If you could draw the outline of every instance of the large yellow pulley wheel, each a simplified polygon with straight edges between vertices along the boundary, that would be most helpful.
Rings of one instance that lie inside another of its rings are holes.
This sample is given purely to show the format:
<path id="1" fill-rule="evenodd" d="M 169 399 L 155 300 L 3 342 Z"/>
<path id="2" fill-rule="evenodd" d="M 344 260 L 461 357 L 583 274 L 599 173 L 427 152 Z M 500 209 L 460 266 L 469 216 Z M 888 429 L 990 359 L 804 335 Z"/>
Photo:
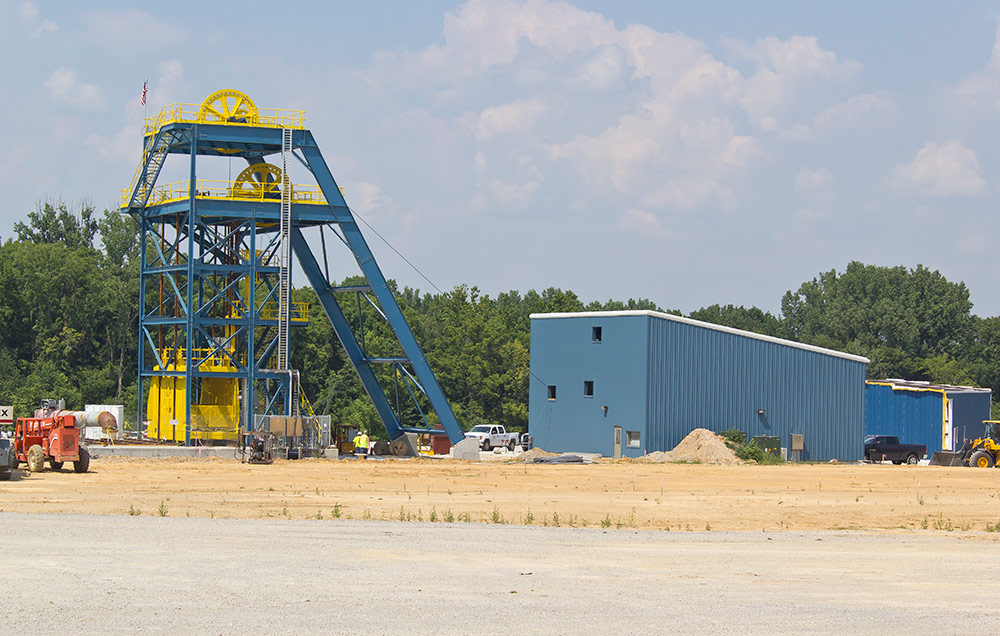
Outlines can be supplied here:
<path id="1" fill-rule="evenodd" d="M 278 167 L 267 163 L 257 163 L 246 168 L 238 175 L 232 190 L 232 196 L 242 198 L 269 199 L 277 199 L 281 197 L 282 170 Z"/>
<path id="2" fill-rule="evenodd" d="M 257 124 L 259 120 L 259 112 L 253 101 L 245 94 L 235 90 L 225 89 L 216 92 L 209 96 L 202 104 L 199 110 L 198 121 L 212 123 L 230 123 Z"/>

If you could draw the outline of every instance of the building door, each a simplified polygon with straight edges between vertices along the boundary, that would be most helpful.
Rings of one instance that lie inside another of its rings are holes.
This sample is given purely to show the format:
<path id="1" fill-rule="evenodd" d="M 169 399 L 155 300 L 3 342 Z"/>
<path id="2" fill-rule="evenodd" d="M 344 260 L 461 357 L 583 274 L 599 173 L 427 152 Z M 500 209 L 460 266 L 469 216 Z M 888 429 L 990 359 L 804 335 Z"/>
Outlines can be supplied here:
<path id="1" fill-rule="evenodd" d="M 622 455 L 622 428 L 618 426 L 614 426 L 613 451 L 613 455 L 615 459 L 620 459 Z"/>

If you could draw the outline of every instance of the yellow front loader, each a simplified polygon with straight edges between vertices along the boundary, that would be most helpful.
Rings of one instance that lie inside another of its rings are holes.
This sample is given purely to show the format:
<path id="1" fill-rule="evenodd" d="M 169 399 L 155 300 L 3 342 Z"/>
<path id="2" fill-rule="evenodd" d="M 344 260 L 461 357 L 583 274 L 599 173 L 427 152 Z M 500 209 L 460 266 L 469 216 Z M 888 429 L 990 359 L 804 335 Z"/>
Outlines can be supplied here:
<path id="1" fill-rule="evenodd" d="M 964 465 L 982 468 L 988 468 L 996 466 L 1000 457 L 1000 421 L 984 420 L 984 434 L 980 437 L 966 442 L 962 449 L 956 452 L 946 451 L 935 452 L 930 461 L 930 465 L 938 465 L 953 466 Z"/>

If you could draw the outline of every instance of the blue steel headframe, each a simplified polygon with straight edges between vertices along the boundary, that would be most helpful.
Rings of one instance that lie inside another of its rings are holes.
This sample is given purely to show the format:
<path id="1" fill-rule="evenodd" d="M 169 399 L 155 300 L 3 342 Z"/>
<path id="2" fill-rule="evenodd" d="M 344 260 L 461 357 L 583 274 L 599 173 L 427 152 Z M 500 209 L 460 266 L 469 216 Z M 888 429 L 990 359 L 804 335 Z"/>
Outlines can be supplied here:
<path id="1" fill-rule="evenodd" d="M 239 156 L 254 164 L 282 150 L 281 129 L 186 122 L 173 122 L 146 136 L 138 180 L 122 210 L 140 217 L 142 232 L 142 269 L 140 284 L 143 299 L 154 276 L 165 284 L 170 308 L 161 304 L 140 312 L 139 392 L 138 419 L 143 420 L 143 380 L 156 376 L 183 379 L 188 397 L 198 392 L 195 382 L 204 377 L 245 378 L 248 404 L 256 404 L 257 383 L 269 411 L 282 393 L 288 412 L 289 380 L 265 366 L 275 348 L 274 322 L 259 315 L 259 307 L 272 298 L 258 298 L 257 284 L 249 284 L 244 318 L 232 319 L 206 315 L 216 301 L 222 302 L 235 283 L 216 285 L 214 275 L 254 281 L 257 276 L 276 276 L 277 270 L 253 254 L 273 252 L 276 239 L 258 242 L 281 217 L 277 201 L 250 201 L 214 199 L 196 191 L 196 157 L 200 155 Z M 328 203 L 316 205 L 292 204 L 292 247 L 391 438 L 408 431 L 426 432 L 428 427 L 402 426 L 374 372 L 373 364 L 392 364 L 420 412 L 413 389 L 422 390 L 453 444 L 464 439 L 464 433 L 404 317 L 310 131 L 294 129 L 292 137 L 293 156 L 313 174 Z M 368 283 L 364 288 L 379 303 L 377 308 L 392 329 L 406 357 L 369 355 L 365 350 L 363 335 L 360 344 L 335 295 L 358 289 L 331 287 L 301 229 L 320 225 L 338 225 L 344 242 L 351 251 Z M 147 205 L 148 196 L 167 154 L 182 155 L 190 162 L 188 197 Z M 238 330 L 247 364 L 233 360 L 236 372 L 203 372 L 197 369 L 195 346 L 208 347 L 213 355 L 224 347 L 212 334 L 230 324 Z M 172 328 L 188 362 L 184 371 L 165 371 L 152 331 Z M 210 254 L 233 237 L 250 256 L 227 265 Z M 190 443 L 191 412 L 187 406 L 185 442 Z"/>

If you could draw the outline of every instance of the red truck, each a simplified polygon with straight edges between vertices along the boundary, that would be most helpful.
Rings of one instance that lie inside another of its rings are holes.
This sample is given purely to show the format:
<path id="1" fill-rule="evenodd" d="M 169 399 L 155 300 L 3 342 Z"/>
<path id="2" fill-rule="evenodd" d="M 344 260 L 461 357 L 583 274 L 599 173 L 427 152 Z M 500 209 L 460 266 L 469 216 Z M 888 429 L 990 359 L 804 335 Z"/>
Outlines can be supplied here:
<path id="1" fill-rule="evenodd" d="M 83 473 L 89 469 L 90 457 L 88 450 L 79 444 L 79 430 L 73 415 L 58 415 L 44 418 L 19 418 L 15 427 L 14 446 L 15 463 L 24 461 L 31 472 L 42 471 L 47 460 L 53 470 L 60 470 L 65 462 L 73 462 L 74 472 Z"/>

